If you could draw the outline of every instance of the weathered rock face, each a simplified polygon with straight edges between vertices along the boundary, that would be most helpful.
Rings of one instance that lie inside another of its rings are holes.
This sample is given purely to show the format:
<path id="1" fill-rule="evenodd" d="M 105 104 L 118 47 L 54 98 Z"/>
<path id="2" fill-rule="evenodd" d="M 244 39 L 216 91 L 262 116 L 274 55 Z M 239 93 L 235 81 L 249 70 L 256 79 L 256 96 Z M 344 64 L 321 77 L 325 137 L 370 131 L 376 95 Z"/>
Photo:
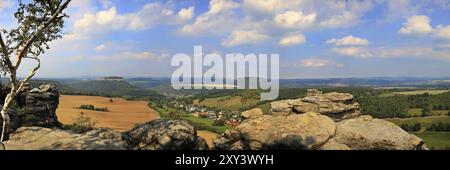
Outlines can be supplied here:
<path id="1" fill-rule="evenodd" d="M 425 145 L 423 140 L 414 135 L 408 133 L 403 130 L 398 126 L 393 123 L 379 119 L 374 119 L 370 116 L 361 116 L 361 117 L 345 120 L 337 123 L 337 128 L 336 135 L 334 138 L 335 142 L 347 147 L 355 150 L 368 149 L 379 150 L 377 149 L 386 150 L 407 150 L 426 149 Z M 335 144 L 333 145 L 338 147 L 329 147 L 324 149 L 339 149 L 339 146 Z"/>
<path id="2" fill-rule="evenodd" d="M 123 138 L 127 143 L 131 149 L 138 150 L 207 150 L 208 146 L 206 142 L 203 138 L 197 136 L 197 133 L 193 126 L 189 124 L 185 121 L 177 120 L 168 120 L 160 119 L 158 120 L 154 120 L 144 124 L 138 126 L 133 129 L 122 134 Z"/>
<path id="3" fill-rule="evenodd" d="M 263 116 L 263 114 L 264 114 L 262 110 L 258 108 L 254 108 L 256 109 L 250 109 L 252 110 L 245 111 L 241 113 L 241 117 L 244 119 L 252 119 L 257 118 Z"/>
<path id="4" fill-rule="evenodd" d="M 311 89 L 307 91 L 306 97 L 296 100 L 287 100 L 279 101 L 271 103 L 271 109 L 270 114 L 275 115 L 287 115 L 295 113 L 300 114 L 308 112 L 316 112 L 321 114 L 326 115 L 336 121 L 340 121 L 344 119 L 352 118 L 361 115 L 360 110 L 360 106 L 356 101 L 355 103 L 352 94 L 342 93 L 324 93 L 316 89 Z"/>
<path id="5" fill-rule="evenodd" d="M 286 116 L 277 116 L 265 115 L 261 117 L 247 120 L 233 130 L 225 132 L 221 137 L 214 141 L 214 148 L 222 150 L 236 150 L 243 149 L 248 150 L 271 149 L 317 149 L 335 135 L 336 126 L 330 118 L 311 112 L 303 114 L 294 114 Z"/>
<path id="6" fill-rule="evenodd" d="M 120 134 L 121 133 L 106 129 L 98 129 L 88 132 L 84 134 L 74 134 L 68 131 L 38 127 L 23 127 L 18 129 L 14 132 L 10 134 L 10 139 L 4 143 L 6 149 L 9 150 L 122 150 L 127 149 L 126 144 L 122 139 Z"/>
<path id="7" fill-rule="evenodd" d="M 10 129 L 14 130 L 23 126 L 27 126 L 52 127 L 59 127 L 60 125 L 57 119 L 56 114 L 56 110 L 58 106 L 59 102 L 59 92 L 55 85 L 48 84 L 46 85 L 42 85 L 38 88 L 33 88 L 29 85 L 26 85 L 21 93 L 16 97 L 16 102 L 19 108 L 10 108 L 8 112 L 10 119 Z M 1 133 L 2 124 L 0 123 L 0 131 Z M 3 122 L 2 118 L 0 116 L 0 122 Z M 5 137 L 8 138 L 8 136 Z"/>
<path id="8" fill-rule="evenodd" d="M 379 119 L 374 119 L 370 116 L 361 116 L 360 111 L 359 104 L 355 102 L 351 94 L 341 93 L 324 93 L 315 89 L 307 91 L 307 97 L 295 100 L 284 100 L 271 103 L 271 107 L 270 114 L 248 119 L 243 122 L 233 130 L 228 130 L 213 142 L 213 148 L 220 150 L 249 150 L 272 149 L 309 149 L 332 150 L 416 150 L 427 149 L 424 144 L 423 140 L 412 134 L 408 133 L 393 123 Z M 254 111 L 243 112 L 250 113 Z"/>
<path id="9" fill-rule="evenodd" d="M 61 126 L 57 119 L 56 112 L 59 102 L 59 92 L 55 85 L 51 84 L 45 84 L 47 85 L 42 85 L 38 88 L 33 88 L 29 86 L 19 95 L 17 101 L 22 110 L 18 113 L 21 118 L 21 122 L 22 126 L 28 126 L 51 127 L 56 127 Z"/>

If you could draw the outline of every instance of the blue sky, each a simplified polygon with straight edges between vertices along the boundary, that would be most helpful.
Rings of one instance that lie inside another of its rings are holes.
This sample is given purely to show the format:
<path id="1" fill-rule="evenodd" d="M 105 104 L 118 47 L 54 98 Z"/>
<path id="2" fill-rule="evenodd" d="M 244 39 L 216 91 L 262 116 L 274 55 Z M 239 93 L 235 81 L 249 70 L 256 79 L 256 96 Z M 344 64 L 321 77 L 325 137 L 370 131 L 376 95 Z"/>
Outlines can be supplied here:
<path id="1" fill-rule="evenodd" d="M 43 65 L 37 77 L 67 77 L 116 75 L 134 77 L 144 76 L 161 77 L 170 76 L 174 68 L 170 66 L 171 57 L 178 53 L 192 54 L 194 45 L 202 45 L 205 53 L 275 53 L 280 54 L 280 77 L 285 78 L 363 77 L 384 76 L 450 76 L 450 9 L 450 0 L 329 0 L 325 1 L 307 0 L 173 0 L 166 1 L 146 0 L 74 0 L 67 11 L 70 15 L 65 30 L 66 35 L 63 39 L 53 42 L 50 51 L 41 57 Z M 0 5 L 0 26 L 7 29 L 13 27 L 15 22 L 12 14 L 15 9 L 15 0 L 1 0 Z M 29 61 L 22 70 L 25 74 L 33 63 Z"/>

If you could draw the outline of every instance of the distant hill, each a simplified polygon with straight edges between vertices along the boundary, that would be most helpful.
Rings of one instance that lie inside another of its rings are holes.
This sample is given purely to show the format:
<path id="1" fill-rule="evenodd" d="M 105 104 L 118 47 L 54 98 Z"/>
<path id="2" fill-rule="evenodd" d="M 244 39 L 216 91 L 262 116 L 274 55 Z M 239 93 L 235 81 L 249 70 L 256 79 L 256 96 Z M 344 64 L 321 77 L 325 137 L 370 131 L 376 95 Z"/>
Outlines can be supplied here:
<path id="1" fill-rule="evenodd" d="M 143 88 L 147 88 L 145 89 L 151 88 L 149 89 L 154 88 L 163 85 L 170 85 L 171 81 L 170 78 L 128 78 L 127 81 L 131 84 L 138 87 Z"/>
<path id="2" fill-rule="evenodd" d="M 125 81 L 119 81 L 97 80 L 80 80 L 78 81 L 74 81 L 67 84 L 66 85 L 73 88 L 80 90 L 91 95 L 107 96 L 116 97 L 132 97 L 130 98 L 139 97 L 143 97 L 158 98 L 163 96 L 152 90 L 146 89 L 141 88 L 133 85 L 124 80 Z"/>

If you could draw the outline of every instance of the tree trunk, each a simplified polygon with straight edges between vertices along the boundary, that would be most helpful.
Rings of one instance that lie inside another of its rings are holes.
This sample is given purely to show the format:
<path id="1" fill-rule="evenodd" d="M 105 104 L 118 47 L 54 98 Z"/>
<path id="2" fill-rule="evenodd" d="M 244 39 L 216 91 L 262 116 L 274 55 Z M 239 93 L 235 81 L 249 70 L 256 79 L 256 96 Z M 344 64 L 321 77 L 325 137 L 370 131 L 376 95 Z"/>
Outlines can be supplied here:
<path id="1" fill-rule="evenodd" d="M 6 135 L 8 134 L 10 122 L 10 118 L 8 113 L 8 109 L 11 103 L 13 98 L 11 94 L 8 94 L 6 98 L 3 106 L 1 112 L 0 112 L 3 119 L 2 130 L 0 141 L 1 142 L 3 142 L 5 138 Z"/>

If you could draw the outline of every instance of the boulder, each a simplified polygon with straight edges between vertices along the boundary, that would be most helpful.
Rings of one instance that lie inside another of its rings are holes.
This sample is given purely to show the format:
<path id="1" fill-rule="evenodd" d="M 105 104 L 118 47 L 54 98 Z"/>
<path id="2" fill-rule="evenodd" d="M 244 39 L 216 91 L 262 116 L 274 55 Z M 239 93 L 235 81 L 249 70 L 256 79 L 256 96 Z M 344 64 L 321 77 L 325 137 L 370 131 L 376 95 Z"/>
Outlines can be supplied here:
<path id="1" fill-rule="evenodd" d="M 360 107 L 359 103 L 355 102 L 353 96 L 347 93 L 324 93 L 316 89 L 308 89 L 306 97 L 296 100 L 285 100 L 273 102 L 271 104 L 271 115 L 287 115 L 295 113 L 297 114 L 301 114 L 309 112 L 316 112 L 330 117 L 335 121 L 339 121 L 350 118 L 356 117 L 361 115 L 360 111 Z"/>
<path id="2" fill-rule="evenodd" d="M 122 135 L 124 140 L 128 143 L 130 149 L 139 150 L 207 150 L 208 146 L 206 142 L 203 138 L 197 136 L 197 132 L 194 127 L 185 121 L 179 120 L 171 120 L 157 119 L 144 124 L 137 126 L 131 130 L 123 133 Z"/>
<path id="3" fill-rule="evenodd" d="M 326 143 L 320 147 L 319 150 L 351 150 L 351 148 L 344 144 L 339 143 L 333 138 L 329 140 Z"/>
<path id="4" fill-rule="evenodd" d="M 244 119 L 251 119 L 260 117 L 265 114 L 263 112 L 261 109 L 257 108 L 253 109 L 250 110 L 246 111 L 245 111 L 241 113 L 241 117 Z"/>
<path id="5" fill-rule="evenodd" d="M 223 134 L 213 142 L 214 146 L 214 149 L 225 150 L 232 149 L 230 150 L 239 149 L 250 150 L 273 149 L 317 149 L 335 135 L 336 127 L 334 121 L 326 116 L 321 115 L 317 113 L 310 112 L 303 114 L 294 114 L 286 116 L 279 116 L 265 115 L 261 117 L 245 121 L 233 130 L 229 130 Z"/>
<path id="6" fill-rule="evenodd" d="M 292 104 L 296 102 L 295 100 L 284 100 L 280 101 L 272 102 L 271 105 L 270 109 L 269 114 L 277 116 L 284 116 L 288 115 L 292 113 Z"/>
<path id="7" fill-rule="evenodd" d="M 426 149 L 426 147 L 423 140 L 412 134 L 408 133 L 395 124 L 384 120 L 379 119 L 375 119 L 370 116 L 361 116 L 361 117 L 345 120 L 337 123 L 336 135 L 334 139 L 337 143 L 343 144 L 354 150 L 369 150 L 411 150 Z"/>
<path id="8" fill-rule="evenodd" d="M 98 129 L 82 134 L 75 134 L 69 131 L 54 129 L 45 128 L 39 127 L 23 127 L 18 129 L 10 135 L 10 140 L 3 142 L 7 150 L 123 150 L 127 149 L 126 144 L 122 139 L 120 133 L 112 130 L 106 129 Z"/>

